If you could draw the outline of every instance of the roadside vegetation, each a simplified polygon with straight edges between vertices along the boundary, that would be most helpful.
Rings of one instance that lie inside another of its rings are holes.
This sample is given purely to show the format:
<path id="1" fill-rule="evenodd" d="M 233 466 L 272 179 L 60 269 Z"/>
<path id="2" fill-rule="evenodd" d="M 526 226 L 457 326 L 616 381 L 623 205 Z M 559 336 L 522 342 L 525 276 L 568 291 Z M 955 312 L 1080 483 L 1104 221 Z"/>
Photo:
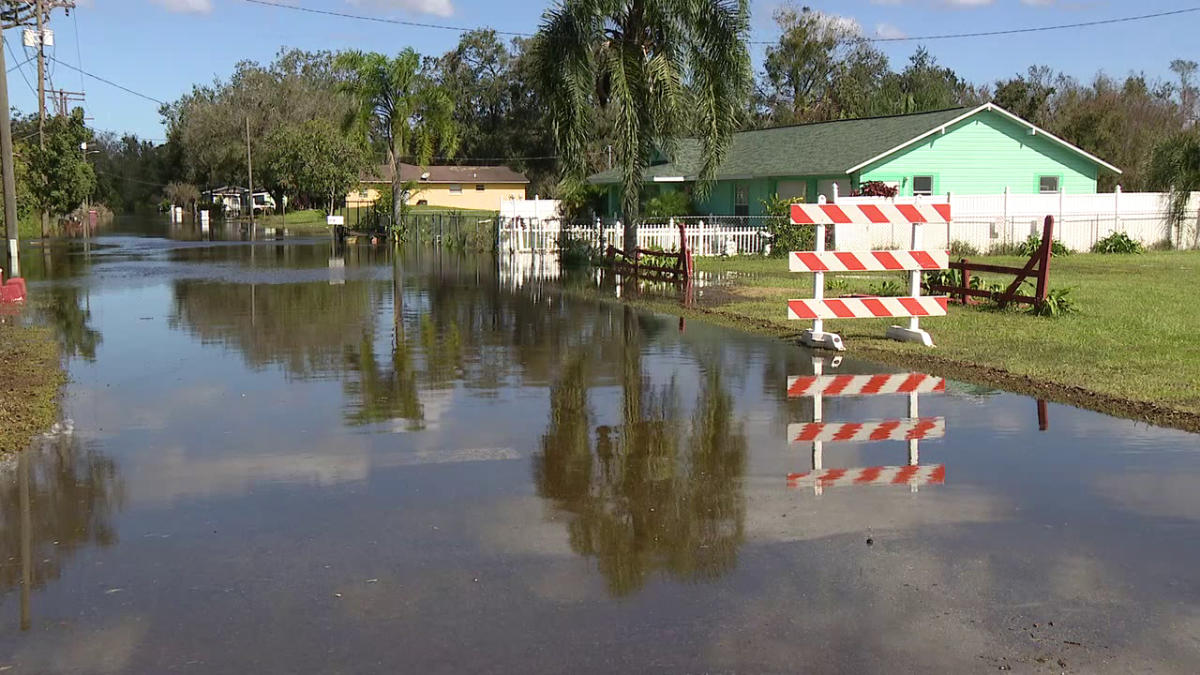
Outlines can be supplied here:
<path id="1" fill-rule="evenodd" d="M 25 449 L 32 437 L 50 427 L 57 419 L 59 408 L 59 391 L 66 378 L 60 363 L 58 343 L 49 327 L 26 326 L 13 322 L 0 323 L 0 455 Z"/>
<path id="2" fill-rule="evenodd" d="M 951 305 L 949 316 L 921 321 L 934 338 L 936 350 L 883 339 L 885 328 L 896 320 L 826 321 L 826 329 L 842 334 L 850 352 L 913 368 L 955 368 L 957 373 L 1129 416 L 1200 429 L 1200 312 L 1186 310 L 1185 290 L 1200 285 L 1200 254 L 1187 251 L 1156 251 L 1135 255 L 1076 254 L 1052 259 L 1050 288 L 1073 309 L 1053 317 L 1037 316 L 1021 308 L 999 310 L 993 307 Z M 756 257 L 698 258 L 695 265 L 700 272 L 723 276 L 726 283 L 707 287 L 701 292 L 698 313 L 780 335 L 796 336 L 809 324 L 786 320 L 785 300 L 812 296 L 812 275 L 790 274 L 785 261 Z M 854 293 L 879 293 L 889 282 L 899 290 L 906 286 L 900 275 L 851 275 L 827 274 L 827 296 Z M 989 256 L 978 260 L 1000 265 L 1018 265 L 1027 259 L 1007 256 Z M 1011 281 L 1011 277 L 981 274 L 983 285 Z"/>

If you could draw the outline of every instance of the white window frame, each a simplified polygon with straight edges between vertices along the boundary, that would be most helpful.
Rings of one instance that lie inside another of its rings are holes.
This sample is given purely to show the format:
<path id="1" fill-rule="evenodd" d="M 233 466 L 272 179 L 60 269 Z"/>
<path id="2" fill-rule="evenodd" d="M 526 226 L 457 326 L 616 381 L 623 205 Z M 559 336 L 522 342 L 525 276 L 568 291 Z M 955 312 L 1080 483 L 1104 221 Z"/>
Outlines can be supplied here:
<path id="1" fill-rule="evenodd" d="M 1039 194 L 1058 194 L 1061 190 L 1061 178 L 1056 175 L 1038 175 L 1038 184 Z M 1052 179 L 1054 182 L 1054 190 L 1045 190 L 1041 182 L 1047 179 Z"/>
<path id="2" fill-rule="evenodd" d="M 450 184 L 449 187 L 449 194 L 456 194 L 461 195 L 463 192 L 462 184 Z"/>

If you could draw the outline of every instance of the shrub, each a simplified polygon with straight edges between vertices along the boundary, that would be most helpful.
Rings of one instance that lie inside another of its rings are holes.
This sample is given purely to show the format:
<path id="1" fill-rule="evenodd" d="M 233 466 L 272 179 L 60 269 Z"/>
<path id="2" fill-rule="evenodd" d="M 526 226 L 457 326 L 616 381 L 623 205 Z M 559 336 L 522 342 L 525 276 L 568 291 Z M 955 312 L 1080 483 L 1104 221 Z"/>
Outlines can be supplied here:
<path id="1" fill-rule="evenodd" d="M 1074 302 L 1069 296 L 1071 288 L 1051 289 L 1047 294 L 1046 300 L 1040 305 L 1031 306 L 1027 313 L 1037 316 L 1057 317 L 1078 312 Z"/>
<path id="2" fill-rule="evenodd" d="M 692 215 L 693 207 L 690 195 L 682 191 L 675 191 L 661 194 L 646 201 L 643 207 L 643 216 L 650 218 L 666 218 Z"/>
<path id="3" fill-rule="evenodd" d="M 1096 253 L 1107 254 L 1140 254 L 1145 252 L 1145 247 L 1139 242 L 1120 232 L 1114 232 L 1100 240 L 1093 246 L 1092 251 Z"/>
<path id="4" fill-rule="evenodd" d="M 922 283 L 923 290 L 927 293 L 935 293 L 928 288 L 932 285 L 939 285 L 960 287 L 962 275 L 958 270 L 953 270 L 948 269 L 930 272 L 926 272 L 923 276 Z M 980 276 L 976 275 L 971 277 L 970 282 L 970 288 L 975 289 L 981 288 L 982 281 Z"/>
<path id="5" fill-rule="evenodd" d="M 868 181 L 861 184 L 858 190 L 852 192 L 851 196 L 879 197 L 894 198 L 898 193 L 898 188 L 894 186 L 890 186 L 880 181 Z"/>
<path id="6" fill-rule="evenodd" d="M 894 280 L 886 280 L 876 284 L 871 284 L 870 289 L 871 295 L 883 297 L 888 296 L 894 297 L 907 295 L 907 291 L 904 285 Z"/>
<path id="7" fill-rule="evenodd" d="M 573 237 L 564 232 L 560 234 L 558 243 L 560 264 L 564 267 L 571 268 L 582 267 L 588 265 L 597 253 L 590 243 L 583 239 Z"/>
<path id="8" fill-rule="evenodd" d="M 1026 240 L 1016 246 L 1015 254 L 1025 257 L 1031 257 L 1037 253 L 1041 247 L 1041 238 L 1031 233 Z M 1051 247 L 1051 253 L 1052 257 L 1064 257 L 1070 255 L 1071 251 L 1058 240 L 1053 240 Z"/>
<path id="9" fill-rule="evenodd" d="M 957 258 L 980 256 L 980 251 L 968 242 L 958 240 L 950 241 L 949 250 L 951 256 Z"/>

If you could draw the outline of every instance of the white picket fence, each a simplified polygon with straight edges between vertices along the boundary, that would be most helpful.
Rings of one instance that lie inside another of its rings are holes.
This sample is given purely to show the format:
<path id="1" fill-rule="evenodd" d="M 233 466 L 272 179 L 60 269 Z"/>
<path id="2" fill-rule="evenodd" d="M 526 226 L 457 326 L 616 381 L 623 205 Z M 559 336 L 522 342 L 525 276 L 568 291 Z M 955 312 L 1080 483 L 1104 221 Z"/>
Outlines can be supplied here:
<path id="1" fill-rule="evenodd" d="M 1055 216 L 1055 237 L 1071 250 L 1088 251 L 1098 241 L 1115 232 L 1121 232 L 1146 245 L 1154 245 L 1169 239 L 1177 247 L 1192 247 L 1195 243 L 1196 207 L 1200 202 L 1200 193 L 1193 194 L 1182 233 L 1171 227 L 1167 213 L 1168 196 L 1164 193 L 1125 193 L 1118 191 L 1111 193 L 1085 194 L 1047 194 L 951 195 L 890 200 L 866 197 L 838 197 L 837 204 L 860 204 L 884 201 L 913 202 L 920 200 L 950 203 L 954 221 L 947 226 L 927 227 L 924 234 L 927 245 L 941 247 L 956 241 L 965 242 L 981 252 L 1022 242 L 1031 234 L 1040 236 L 1043 221 L 1046 215 Z M 907 247 L 911 234 L 909 228 L 886 225 L 838 226 L 834 228 L 835 249 L 843 250 L 895 249 Z"/>
<path id="2" fill-rule="evenodd" d="M 772 221 L 781 221 L 785 219 L 766 217 L 731 217 L 713 216 L 670 219 L 650 219 L 639 224 L 637 239 L 639 248 L 656 248 L 669 251 L 680 249 L 679 223 L 684 223 L 689 248 L 695 256 L 712 256 L 730 254 L 762 254 L 766 252 L 768 240 L 764 235 Z M 501 218 L 497 228 L 499 250 L 508 253 L 541 252 L 554 252 L 558 250 L 564 231 L 571 240 L 586 242 L 598 250 L 604 250 L 610 245 L 620 248 L 624 246 L 624 225 L 618 220 L 598 220 L 590 222 L 565 222 L 559 219 Z"/>

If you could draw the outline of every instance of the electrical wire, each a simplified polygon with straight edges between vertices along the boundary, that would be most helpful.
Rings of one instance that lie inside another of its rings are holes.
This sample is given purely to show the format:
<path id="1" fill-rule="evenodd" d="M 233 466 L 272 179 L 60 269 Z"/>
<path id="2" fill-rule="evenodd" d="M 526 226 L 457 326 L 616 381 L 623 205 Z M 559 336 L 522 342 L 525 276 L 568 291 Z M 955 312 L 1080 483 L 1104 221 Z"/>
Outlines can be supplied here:
<path id="1" fill-rule="evenodd" d="M 102 77 L 67 63 L 59 61 L 51 56 L 47 58 L 68 68 L 77 71 L 86 76 L 122 90 L 131 94 L 162 105 L 169 105 L 161 100 L 143 93 L 134 90 Z"/>
<path id="2" fill-rule="evenodd" d="M 889 37 L 864 37 L 867 42 L 886 43 L 988 37 L 1091 27 L 1168 17 L 1191 13 L 1200 12 L 1200 6 L 1146 14 L 1083 22 L 988 31 Z M 247 3 L 320 15 L 419 28 L 454 31 L 462 33 L 483 29 L 491 30 L 497 34 L 516 37 L 534 37 L 533 33 L 500 30 L 483 27 L 465 27 L 369 16 L 337 11 L 304 7 L 271 0 L 243 0 Z M 777 40 L 749 40 L 748 45 L 775 45 Z"/>
<path id="3" fill-rule="evenodd" d="M 81 37 L 80 37 L 77 17 L 78 11 L 71 13 L 72 20 L 73 20 L 77 51 L 77 63 L 80 70 L 80 90 L 82 94 L 86 94 L 86 88 L 84 76 L 82 70 L 83 66 L 81 48 Z"/>
<path id="4" fill-rule="evenodd" d="M 22 66 L 30 61 L 32 57 L 27 59 L 17 66 L 22 77 L 22 78 L 36 98 L 37 94 L 37 91 L 29 81 Z M 5 48 L 8 49 L 9 54 L 16 60 L 15 52 L 11 47 L 7 40 L 6 35 L 3 39 Z"/>
<path id="5" fill-rule="evenodd" d="M 7 69 L 6 73 L 10 73 L 20 68 L 31 61 L 32 57 L 22 61 L 22 62 Z"/>

